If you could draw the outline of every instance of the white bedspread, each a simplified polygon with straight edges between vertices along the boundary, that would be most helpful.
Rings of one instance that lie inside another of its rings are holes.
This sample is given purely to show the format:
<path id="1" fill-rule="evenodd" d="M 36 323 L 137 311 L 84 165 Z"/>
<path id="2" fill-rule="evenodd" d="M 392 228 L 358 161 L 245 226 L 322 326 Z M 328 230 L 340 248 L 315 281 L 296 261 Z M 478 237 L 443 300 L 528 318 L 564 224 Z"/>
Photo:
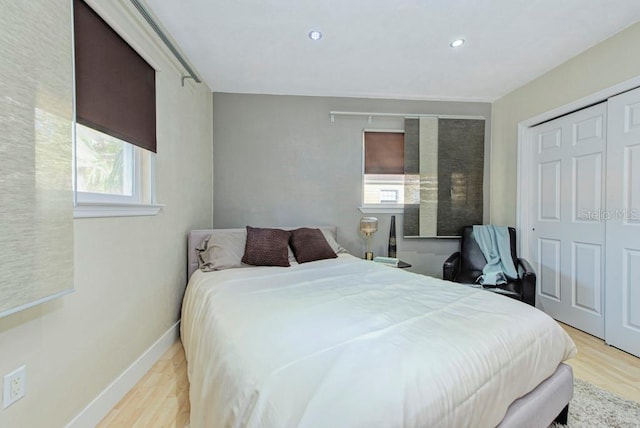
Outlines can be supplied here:
<path id="1" fill-rule="evenodd" d="M 209 427 L 494 427 L 500 422 L 511 402 L 527 393 L 552 374 L 560 362 L 575 355 L 575 345 L 557 323 L 541 311 L 504 296 L 368 262 L 343 254 L 338 258 L 282 268 L 249 268 L 194 274 L 188 286 L 183 307 L 182 336 L 188 362 L 192 428 Z"/>

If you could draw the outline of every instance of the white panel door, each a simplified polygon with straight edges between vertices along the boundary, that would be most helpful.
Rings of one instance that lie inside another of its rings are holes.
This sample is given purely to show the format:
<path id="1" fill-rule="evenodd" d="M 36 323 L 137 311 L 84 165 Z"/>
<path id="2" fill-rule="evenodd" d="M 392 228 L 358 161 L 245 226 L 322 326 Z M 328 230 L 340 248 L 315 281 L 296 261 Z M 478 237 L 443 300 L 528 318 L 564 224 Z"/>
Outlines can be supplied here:
<path id="1" fill-rule="evenodd" d="M 607 215 L 606 276 L 606 342 L 640 357 L 640 88 L 609 99 L 608 112 L 607 185 L 606 211 Z"/>
<path id="2" fill-rule="evenodd" d="M 556 319 L 601 338 L 604 336 L 604 289 L 605 225 L 602 216 L 604 205 L 604 176 L 606 141 L 606 103 L 602 103 L 540 125 L 532 129 L 532 163 L 531 221 L 529 258 L 537 274 L 537 306 Z"/>

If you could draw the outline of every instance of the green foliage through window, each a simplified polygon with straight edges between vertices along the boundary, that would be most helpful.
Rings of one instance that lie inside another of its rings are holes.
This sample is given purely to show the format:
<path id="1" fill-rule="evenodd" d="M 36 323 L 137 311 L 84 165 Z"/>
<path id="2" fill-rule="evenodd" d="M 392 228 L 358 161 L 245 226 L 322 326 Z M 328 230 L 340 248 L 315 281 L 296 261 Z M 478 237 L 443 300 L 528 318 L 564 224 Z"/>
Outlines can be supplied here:
<path id="1" fill-rule="evenodd" d="M 77 124 L 76 129 L 76 169 L 77 191 L 84 192 L 131 196 L 133 192 L 132 184 L 133 180 L 133 146 L 123 141 L 84 126 Z"/>

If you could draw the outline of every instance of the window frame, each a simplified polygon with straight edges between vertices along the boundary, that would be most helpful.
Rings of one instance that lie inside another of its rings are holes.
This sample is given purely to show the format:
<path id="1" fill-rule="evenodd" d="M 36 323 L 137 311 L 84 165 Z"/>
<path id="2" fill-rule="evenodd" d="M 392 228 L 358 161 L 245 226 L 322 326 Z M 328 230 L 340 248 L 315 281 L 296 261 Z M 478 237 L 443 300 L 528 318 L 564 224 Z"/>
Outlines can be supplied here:
<path id="1" fill-rule="evenodd" d="M 386 202 L 380 203 L 365 203 L 365 162 L 366 156 L 365 152 L 366 148 L 366 144 L 365 137 L 366 133 L 372 133 L 376 132 L 385 133 L 396 133 L 405 134 L 405 129 L 370 129 L 366 128 L 362 130 L 361 171 L 361 177 L 362 181 L 361 186 L 360 211 L 365 214 L 385 213 L 396 214 L 400 214 L 404 212 L 404 200 L 400 203 L 390 203 Z"/>
<path id="2" fill-rule="evenodd" d="M 143 182 L 141 161 L 143 154 L 140 148 L 123 140 L 118 139 L 89 127 L 74 122 L 74 127 L 76 134 L 74 144 L 78 144 L 79 139 L 77 137 L 78 129 L 78 125 L 87 127 L 93 131 L 122 142 L 128 145 L 125 151 L 129 153 L 125 157 L 124 165 L 130 164 L 130 168 L 127 168 L 130 172 L 131 185 L 132 195 L 123 195 L 112 193 L 86 192 L 78 190 L 77 174 L 78 170 L 78 160 L 77 156 L 74 157 L 75 181 L 74 189 L 76 189 L 76 201 L 79 203 L 89 204 L 94 203 L 103 204 L 107 203 L 124 204 L 141 204 Z M 77 145 L 74 152 L 77 153 Z"/>
<path id="3" fill-rule="evenodd" d="M 156 216 L 165 205 L 157 203 L 156 196 L 156 153 L 141 148 L 139 144 L 129 141 L 125 138 L 114 137 L 100 129 L 86 124 L 81 125 L 93 130 L 125 142 L 133 147 L 132 178 L 132 196 L 86 192 L 78 192 L 77 187 L 77 127 L 78 123 L 76 115 L 76 62 L 74 53 L 74 59 L 72 67 L 73 77 L 73 96 L 74 100 L 73 111 L 73 164 L 72 177 L 74 208 L 74 218 L 110 217 L 131 216 Z M 113 20 L 106 19 L 90 4 L 85 2 L 105 24 L 109 27 L 154 70 L 156 79 L 160 68 L 149 51 L 153 51 L 154 45 L 143 43 L 144 47 L 133 41 L 137 38 L 123 28 L 113 24 Z M 156 83 L 154 97 L 156 104 L 158 99 L 158 87 Z M 156 106 L 155 112 L 156 124 L 158 111 Z M 72 31 L 75 39 L 76 35 L 74 27 Z M 153 148 L 156 151 L 157 141 Z"/>
<path id="4" fill-rule="evenodd" d="M 157 215 L 164 205 L 156 203 L 156 154 L 152 153 L 125 141 L 132 149 L 132 196 L 104 193 L 84 192 L 78 191 L 77 180 L 77 123 L 74 119 L 73 126 L 73 170 L 74 218 L 109 217 L 132 216 L 144 216 Z"/>

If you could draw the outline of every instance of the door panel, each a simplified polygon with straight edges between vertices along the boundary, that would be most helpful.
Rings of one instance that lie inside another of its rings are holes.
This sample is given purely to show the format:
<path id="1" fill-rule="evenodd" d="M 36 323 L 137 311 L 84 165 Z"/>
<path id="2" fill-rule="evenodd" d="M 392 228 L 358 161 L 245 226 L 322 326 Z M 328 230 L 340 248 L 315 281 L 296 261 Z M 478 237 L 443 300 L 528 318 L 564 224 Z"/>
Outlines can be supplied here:
<path id="1" fill-rule="evenodd" d="M 624 172 L 623 195 L 625 196 L 623 208 L 631 214 L 635 213 L 638 215 L 629 215 L 627 219 L 627 223 L 633 223 L 638 224 L 640 221 L 640 145 L 629 146 L 624 148 L 624 157 L 623 161 L 624 167 Z"/>
<path id="2" fill-rule="evenodd" d="M 572 274 L 573 284 L 573 293 L 575 297 L 575 305 L 598 314 L 602 311 L 601 297 L 601 292 L 602 288 L 600 267 L 602 266 L 602 247 L 597 245 L 573 242 L 573 270 Z"/>
<path id="3" fill-rule="evenodd" d="M 561 147 L 561 142 L 562 132 L 561 128 L 556 128 L 545 131 L 539 134 L 538 141 L 538 153 L 542 153 L 546 151 Z"/>
<path id="4" fill-rule="evenodd" d="M 640 103 L 630 103 L 625 106 L 625 122 L 624 126 L 625 132 L 631 131 L 635 128 L 640 128 Z M 625 93 L 621 95 L 626 95 Z"/>
<path id="5" fill-rule="evenodd" d="M 539 255 L 538 260 L 540 261 L 538 271 L 538 287 L 541 294 L 549 298 L 559 301 L 561 296 L 560 291 L 560 241 L 540 238 L 538 243 Z"/>
<path id="6" fill-rule="evenodd" d="M 602 153 L 595 153 L 574 158 L 573 167 L 574 171 L 573 178 L 574 185 L 573 194 L 573 219 L 580 221 L 597 221 L 594 215 L 588 215 L 591 213 L 600 213 L 602 208 Z"/>
<path id="7" fill-rule="evenodd" d="M 539 219 L 546 220 L 560 221 L 560 187 L 561 183 L 560 176 L 560 162 L 554 161 L 545 163 L 539 165 L 540 175 L 540 180 L 539 189 L 545 189 L 538 192 L 539 208 Z"/>
<path id="8" fill-rule="evenodd" d="M 606 204 L 607 226 L 606 263 L 607 268 L 606 279 L 606 341 L 610 344 L 640 357 L 640 90 L 636 89 L 609 99 L 608 104 L 607 188 Z"/>
<path id="9" fill-rule="evenodd" d="M 604 183 L 603 176 L 606 158 L 606 104 L 603 103 L 548 122 L 533 128 L 532 158 L 535 189 L 532 193 L 531 208 L 535 214 L 531 223 L 530 247 L 531 261 L 538 275 L 538 291 L 537 306 L 555 318 L 598 337 L 604 337 L 603 301 L 605 228 L 602 219 L 602 209 L 604 205 Z"/>
<path id="10" fill-rule="evenodd" d="M 574 123 L 573 145 L 592 142 L 602 138 L 603 136 L 603 116 L 594 116 L 578 122 Z"/>
<path id="11" fill-rule="evenodd" d="M 624 321 L 629 327 L 640 330 L 640 312 L 632 306 L 634 302 L 640 302 L 640 289 L 633 285 L 640 282 L 640 251 L 637 251 L 625 249 L 625 254 L 623 270 L 625 274 L 623 278 L 623 301 L 627 304 L 623 307 Z"/>

